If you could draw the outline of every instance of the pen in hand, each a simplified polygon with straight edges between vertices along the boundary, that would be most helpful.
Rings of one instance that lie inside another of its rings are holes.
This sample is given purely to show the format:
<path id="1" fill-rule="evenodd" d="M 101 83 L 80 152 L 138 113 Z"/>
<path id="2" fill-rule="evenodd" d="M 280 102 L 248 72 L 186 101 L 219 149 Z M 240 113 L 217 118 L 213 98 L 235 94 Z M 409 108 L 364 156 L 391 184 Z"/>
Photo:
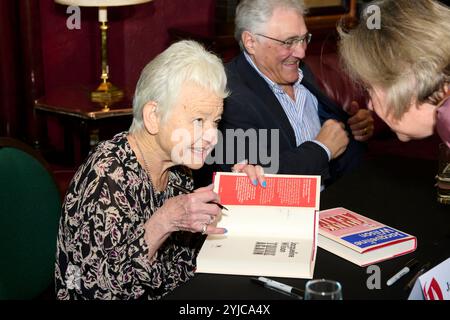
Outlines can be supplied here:
<path id="1" fill-rule="evenodd" d="M 257 278 L 251 278 L 251 281 L 257 284 L 276 291 L 293 296 L 294 296 L 301 299 L 303 298 L 304 290 L 299 289 L 264 277 L 259 277 Z"/>
<path id="2" fill-rule="evenodd" d="M 185 194 L 193 193 L 193 191 L 191 191 L 182 187 L 178 185 L 174 184 L 171 183 L 170 185 L 179 191 Z M 221 208 L 223 210 L 229 210 L 226 207 L 219 203 L 215 202 L 210 202 L 214 204 L 215 204 Z"/>

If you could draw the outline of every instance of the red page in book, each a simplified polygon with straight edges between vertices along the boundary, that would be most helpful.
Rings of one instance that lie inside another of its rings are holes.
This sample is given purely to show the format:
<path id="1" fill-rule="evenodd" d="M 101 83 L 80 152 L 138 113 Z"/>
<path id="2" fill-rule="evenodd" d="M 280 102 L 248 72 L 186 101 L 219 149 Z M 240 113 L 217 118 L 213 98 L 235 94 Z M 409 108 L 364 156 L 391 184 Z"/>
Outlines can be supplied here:
<path id="1" fill-rule="evenodd" d="M 250 182 L 248 176 L 228 175 L 220 175 L 219 193 L 222 205 L 247 205 L 270 206 L 284 206 L 314 208 L 316 207 L 316 193 L 321 191 L 316 189 L 317 181 L 317 177 L 266 177 L 267 186 L 264 188 L 259 185 L 255 187 Z"/>

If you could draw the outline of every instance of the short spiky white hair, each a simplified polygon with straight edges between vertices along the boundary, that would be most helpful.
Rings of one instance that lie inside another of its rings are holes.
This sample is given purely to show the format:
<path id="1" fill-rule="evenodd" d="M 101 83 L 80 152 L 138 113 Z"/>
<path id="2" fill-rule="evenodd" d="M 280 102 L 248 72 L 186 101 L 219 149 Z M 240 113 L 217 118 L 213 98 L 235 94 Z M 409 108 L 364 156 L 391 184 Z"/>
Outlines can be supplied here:
<path id="1" fill-rule="evenodd" d="M 158 112 L 164 121 L 175 103 L 181 90 L 183 83 L 189 82 L 194 83 L 212 92 L 221 98 L 226 98 L 228 94 L 226 87 L 226 75 L 222 61 L 215 55 L 205 50 L 203 46 L 194 41 L 183 40 L 173 44 L 147 64 L 141 73 L 136 88 L 133 103 L 133 120 L 130 130 L 131 133 L 139 131 L 143 128 L 143 108 L 150 101 L 155 101 L 158 105 Z"/>
<path id="2" fill-rule="evenodd" d="M 252 33 L 264 33 L 266 24 L 267 24 L 276 8 L 282 8 L 291 9 L 297 11 L 299 15 L 303 15 L 307 12 L 303 0 L 242 0 L 236 8 L 235 25 L 235 38 L 243 51 L 244 47 L 242 41 L 242 34 L 244 31 L 248 31 Z"/>

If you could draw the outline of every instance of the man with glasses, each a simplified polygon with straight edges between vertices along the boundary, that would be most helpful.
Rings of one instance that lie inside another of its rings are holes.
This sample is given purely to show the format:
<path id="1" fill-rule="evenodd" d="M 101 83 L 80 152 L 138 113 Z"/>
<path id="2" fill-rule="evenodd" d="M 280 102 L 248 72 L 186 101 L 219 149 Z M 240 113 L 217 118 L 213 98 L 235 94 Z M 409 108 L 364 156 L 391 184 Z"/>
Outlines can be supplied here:
<path id="1" fill-rule="evenodd" d="M 322 176 L 323 180 L 329 182 L 359 163 L 364 147 L 361 141 L 366 141 L 373 133 L 373 119 L 369 110 L 360 110 L 351 117 L 319 90 L 310 71 L 301 63 L 312 36 L 308 31 L 303 17 L 304 9 L 303 2 L 298 0 L 241 0 L 236 11 L 235 36 L 243 52 L 226 66 L 230 96 L 225 100 L 224 111 L 220 127 L 224 141 L 225 155 L 232 153 L 235 161 L 247 160 L 253 163 L 256 162 L 266 168 L 266 172 L 273 172 L 291 174 L 317 174 Z M 243 137 L 229 135 L 233 130 L 248 132 Z M 226 164 L 220 167 L 224 170 L 230 170 Z M 272 164 L 265 163 L 267 159 L 272 159 Z M 241 143 L 245 143 L 245 149 L 240 148 Z M 346 132 L 346 123 L 350 132 Z"/>

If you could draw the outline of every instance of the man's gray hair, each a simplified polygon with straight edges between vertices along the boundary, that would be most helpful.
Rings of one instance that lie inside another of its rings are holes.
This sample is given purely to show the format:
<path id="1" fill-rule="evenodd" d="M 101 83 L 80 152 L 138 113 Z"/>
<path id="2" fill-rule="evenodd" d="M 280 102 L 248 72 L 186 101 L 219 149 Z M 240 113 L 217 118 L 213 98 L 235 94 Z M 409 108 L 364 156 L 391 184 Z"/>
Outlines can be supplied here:
<path id="1" fill-rule="evenodd" d="M 242 34 L 244 31 L 248 31 L 252 33 L 264 33 L 266 24 L 267 24 L 276 8 L 283 8 L 295 10 L 301 15 L 304 15 L 306 11 L 303 0 L 242 0 L 236 8 L 235 23 L 235 38 L 239 43 L 241 50 L 245 49 L 242 43 Z"/>
<path id="2" fill-rule="evenodd" d="M 143 128 L 143 109 L 146 104 L 151 101 L 155 101 L 158 106 L 157 111 L 163 121 L 166 119 L 177 99 L 181 90 L 183 83 L 187 82 L 194 83 L 206 89 L 211 91 L 220 98 L 225 98 L 228 94 L 226 87 L 226 75 L 222 61 L 215 55 L 205 50 L 203 46 L 194 41 L 183 40 L 173 44 L 150 62 L 146 66 L 142 71 L 136 87 L 133 103 L 133 120 L 130 130 L 131 133 L 136 132 Z"/>

